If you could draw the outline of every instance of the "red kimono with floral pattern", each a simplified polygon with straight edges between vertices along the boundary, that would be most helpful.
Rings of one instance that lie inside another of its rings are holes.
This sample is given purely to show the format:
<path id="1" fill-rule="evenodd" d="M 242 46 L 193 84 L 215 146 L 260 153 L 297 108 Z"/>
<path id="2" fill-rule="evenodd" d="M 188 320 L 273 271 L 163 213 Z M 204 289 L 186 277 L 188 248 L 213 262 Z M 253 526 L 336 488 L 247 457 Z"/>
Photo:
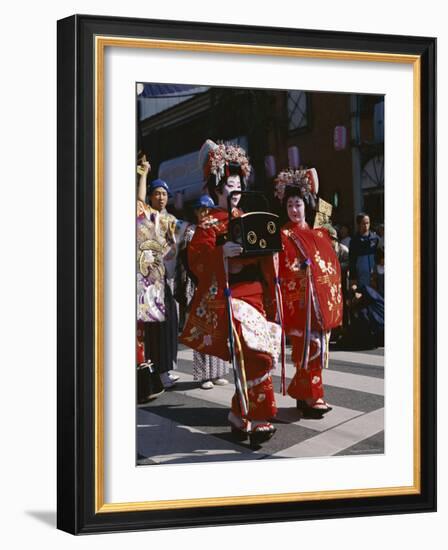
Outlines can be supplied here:
<path id="1" fill-rule="evenodd" d="M 272 322 L 275 314 L 274 270 L 272 256 L 259 258 L 228 258 L 230 272 L 252 265 L 252 274 L 255 270 L 260 275 L 253 280 L 246 280 L 230 285 L 232 300 L 234 325 L 239 338 L 244 362 L 247 383 L 249 412 L 247 417 L 252 420 L 265 420 L 273 417 L 277 412 L 270 372 L 275 365 L 280 349 L 280 326 Z M 182 343 L 204 354 L 215 356 L 227 361 L 231 360 L 229 345 L 229 320 L 225 293 L 226 281 L 223 252 L 224 237 L 228 230 L 228 213 L 222 209 L 215 209 L 199 224 L 187 249 L 189 267 L 197 279 L 197 287 L 193 298 L 185 327 L 181 336 Z M 242 416 L 238 399 L 236 395 L 232 398 L 232 411 L 237 415 Z M 233 215 L 240 215 L 239 211 L 235 209 Z"/>
<path id="2" fill-rule="evenodd" d="M 283 316 L 285 331 L 290 337 L 292 344 L 292 358 L 298 369 L 288 388 L 288 394 L 298 400 L 323 398 L 322 369 L 328 361 L 328 348 L 330 331 L 342 323 L 343 300 L 341 289 L 341 274 L 340 265 L 327 231 L 323 229 L 300 228 L 297 223 L 289 222 L 282 228 L 283 251 L 280 255 L 280 273 L 283 304 Z"/>

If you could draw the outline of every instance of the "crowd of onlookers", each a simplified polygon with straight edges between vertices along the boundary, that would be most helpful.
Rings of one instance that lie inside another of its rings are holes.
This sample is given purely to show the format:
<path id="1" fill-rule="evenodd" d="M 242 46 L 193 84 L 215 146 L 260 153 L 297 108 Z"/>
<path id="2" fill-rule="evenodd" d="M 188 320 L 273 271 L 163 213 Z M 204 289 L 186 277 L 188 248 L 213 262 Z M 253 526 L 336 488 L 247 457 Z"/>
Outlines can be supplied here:
<path id="1" fill-rule="evenodd" d="M 335 332 L 334 336 L 340 346 L 361 349 L 377 347 L 384 345 L 384 279 L 385 269 L 384 254 L 385 250 L 384 229 L 384 224 L 378 224 L 375 230 L 371 229 L 371 223 L 369 215 L 365 213 L 359 213 L 356 218 L 356 231 L 352 234 L 348 225 L 344 224 L 335 227 L 329 226 L 329 232 L 334 244 L 334 248 L 339 259 L 342 270 L 342 284 L 345 301 L 343 329 Z"/>

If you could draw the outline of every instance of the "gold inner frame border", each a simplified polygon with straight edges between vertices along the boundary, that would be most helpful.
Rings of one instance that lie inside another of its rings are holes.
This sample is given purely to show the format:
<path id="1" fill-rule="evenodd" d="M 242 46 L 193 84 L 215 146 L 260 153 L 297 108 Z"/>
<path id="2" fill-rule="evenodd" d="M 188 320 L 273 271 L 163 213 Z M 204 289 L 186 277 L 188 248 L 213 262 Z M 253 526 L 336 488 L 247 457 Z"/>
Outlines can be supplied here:
<path id="1" fill-rule="evenodd" d="M 384 53 L 263 46 L 239 44 L 132 38 L 113 36 L 96 36 L 94 44 L 95 66 L 95 267 L 95 427 L 95 513 L 104 513 L 252 504 L 290 502 L 407 495 L 421 494 L 421 425 L 420 420 L 421 398 L 420 375 L 421 371 L 420 356 L 420 235 L 421 133 L 421 56 Z M 290 493 L 254 495 L 116 503 L 105 503 L 104 498 L 104 292 L 103 286 L 104 274 L 104 63 L 105 47 L 137 48 L 216 53 L 230 53 L 248 55 L 281 56 L 319 59 L 411 64 L 413 68 L 413 203 L 414 235 L 413 296 L 414 300 L 413 391 L 414 406 L 413 435 L 414 480 L 411 486 Z"/>

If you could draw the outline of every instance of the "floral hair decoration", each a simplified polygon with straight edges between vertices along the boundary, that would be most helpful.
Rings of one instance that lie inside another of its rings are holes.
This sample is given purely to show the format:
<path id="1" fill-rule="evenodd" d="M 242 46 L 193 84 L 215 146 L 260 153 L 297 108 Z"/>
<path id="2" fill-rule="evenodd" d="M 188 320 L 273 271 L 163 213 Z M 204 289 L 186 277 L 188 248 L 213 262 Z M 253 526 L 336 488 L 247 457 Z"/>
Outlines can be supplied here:
<path id="1" fill-rule="evenodd" d="M 245 150 L 240 146 L 230 143 L 216 143 L 208 138 L 202 147 L 199 153 L 199 161 L 203 168 L 205 180 L 208 181 L 211 175 L 215 177 L 215 184 L 218 186 L 222 178 L 235 174 L 239 174 L 245 181 L 249 178 L 251 171 L 251 167 Z"/>
<path id="2" fill-rule="evenodd" d="M 286 192 L 295 189 L 298 191 L 299 196 L 309 203 L 314 203 L 318 192 L 319 184 L 318 177 L 316 169 L 312 168 L 310 169 L 287 169 L 280 171 L 274 181 L 274 195 L 281 201 L 283 201 Z"/>

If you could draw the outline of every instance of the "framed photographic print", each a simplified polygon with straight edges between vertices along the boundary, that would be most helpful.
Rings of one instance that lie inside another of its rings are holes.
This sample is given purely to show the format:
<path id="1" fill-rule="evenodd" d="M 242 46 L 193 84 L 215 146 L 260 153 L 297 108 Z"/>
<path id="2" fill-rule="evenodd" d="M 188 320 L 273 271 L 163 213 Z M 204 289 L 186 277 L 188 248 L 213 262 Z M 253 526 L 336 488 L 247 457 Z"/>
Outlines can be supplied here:
<path id="1" fill-rule="evenodd" d="M 58 528 L 74 534 L 434 511 L 436 507 L 435 66 L 436 42 L 434 38 L 393 36 L 75 15 L 58 22 Z"/>

